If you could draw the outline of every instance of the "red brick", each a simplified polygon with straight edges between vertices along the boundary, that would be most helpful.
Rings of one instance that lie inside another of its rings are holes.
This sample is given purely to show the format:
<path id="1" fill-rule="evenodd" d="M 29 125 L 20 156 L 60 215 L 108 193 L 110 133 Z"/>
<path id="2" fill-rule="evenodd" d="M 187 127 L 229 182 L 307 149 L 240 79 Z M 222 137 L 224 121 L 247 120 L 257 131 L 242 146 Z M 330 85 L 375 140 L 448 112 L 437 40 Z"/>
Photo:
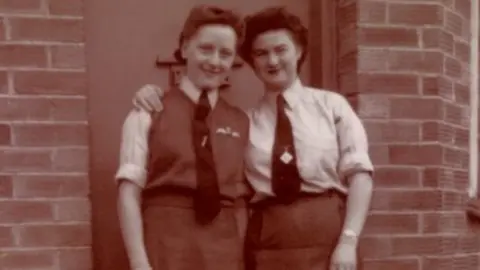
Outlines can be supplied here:
<path id="1" fill-rule="evenodd" d="M 378 259 L 369 261 L 365 261 L 364 268 L 364 269 L 373 270 L 386 270 L 384 269 L 393 270 L 419 270 L 420 268 L 420 264 L 419 259 L 413 258 L 399 258 L 397 259 Z"/>
<path id="2" fill-rule="evenodd" d="M 388 69 L 394 71 L 406 71 L 410 72 L 414 71 L 432 73 L 439 73 L 443 71 L 443 54 L 439 52 L 417 51 L 410 51 L 396 50 L 394 51 L 390 51 L 388 58 Z"/>
<path id="3" fill-rule="evenodd" d="M 84 39 L 83 21 L 75 19 L 52 19 L 30 18 L 10 18 L 11 30 L 11 35 L 13 40 L 29 41 L 33 40 L 38 41 L 75 42 L 82 42 Z"/>
<path id="4" fill-rule="evenodd" d="M 455 103 L 459 104 L 460 105 L 469 105 L 470 101 L 470 91 L 469 87 L 458 83 L 456 83 L 455 86 L 455 92 L 454 90 L 455 96 Z"/>
<path id="5" fill-rule="evenodd" d="M 51 156 L 51 151 L 47 150 L 20 149 L 19 149 L 8 150 L 0 151 L 0 170 L 3 170 L 5 172 L 32 172 L 47 171 L 51 170 L 52 165 Z"/>
<path id="6" fill-rule="evenodd" d="M 427 28 L 422 30 L 422 39 L 423 47 L 428 49 L 429 48 L 441 49 L 442 50 L 449 53 L 453 53 L 454 49 L 454 36 L 451 34 L 440 28 Z"/>
<path id="7" fill-rule="evenodd" d="M 464 148 L 468 148 L 469 142 L 469 132 L 468 128 L 464 128 L 464 129 L 449 125 L 441 123 L 435 122 L 424 122 L 422 128 L 422 135 L 423 133 L 422 141 L 441 142 L 446 144 L 450 144 L 455 146 Z"/>
<path id="8" fill-rule="evenodd" d="M 60 15 L 70 15 L 79 16 L 83 15 L 83 9 L 84 1 L 82 0 L 49 0 L 49 10 L 51 14 Z"/>
<path id="9" fill-rule="evenodd" d="M 59 269 L 80 270 L 84 270 L 91 269 L 93 264 L 92 259 L 92 252 L 90 248 L 84 248 L 80 249 L 76 249 L 62 250 L 59 253 L 59 265 L 60 265 Z"/>
<path id="10" fill-rule="evenodd" d="M 416 29 L 408 28 L 386 27 L 362 27 L 358 30 L 359 32 L 358 36 L 358 41 L 361 45 L 368 46 L 384 46 L 393 47 L 397 46 L 404 47 L 418 47 L 419 43 L 417 31 Z"/>
<path id="11" fill-rule="evenodd" d="M 380 143 L 387 142 L 418 142 L 420 139 L 420 127 L 419 123 L 411 122 L 407 122 L 391 121 L 387 122 L 369 121 L 364 121 L 364 124 L 367 131 L 368 137 L 370 142 Z"/>
<path id="12" fill-rule="evenodd" d="M 374 234 L 415 234 L 420 231 L 420 227 L 419 222 L 420 218 L 418 214 L 390 213 L 382 214 L 374 213 L 368 216 L 364 232 L 365 235 Z"/>
<path id="13" fill-rule="evenodd" d="M 445 241 L 441 236 L 404 236 L 400 237 L 395 237 L 392 241 L 392 256 L 412 256 L 433 255 L 438 254 L 444 251 L 444 247 Z"/>
<path id="14" fill-rule="evenodd" d="M 376 258 L 374 259 L 389 257 L 389 253 L 390 255 L 392 251 L 391 240 L 391 238 L 386 236 L 368 236 L 360 238 L 360 245 L 362 254 L 365 259 Z"/>
<path id="15" fill-rule="evenodd" d="M 84 172 L 88 171 L 88 148 L 60 148 L 55 151 L 53 157 L 53 163 L 55 171 L 68 172 Z"/>
<path id="16" fill-rule="evenodd" d="M 464 149 L 448 148 L 448 147 L 444 149 L 444 164 L 448 166 L 451 166 L 455 168 L 460 168 L 467 169 L 469 165 L 469 156 L 468 149 L 462 150 Z"/>
<path id="17" fill-rule="evenodd" d="M 443 9 L 440 5 L 434 4 L 416 4 L 390 3 L 388 7 L 389 18 L 389 22 L 395 24 L 402 24 L 423 26 L 428 25 L 442 25 L 443 21 Z"/>
<path id="18" fill-rule="evenodd" d="M 0 226 L 0 247 L 10 247 L 15 245 L 15 242 L 13 234 L 12 227 L 4 226 Z M 1 263 L 1 259 L 0 261 Z"/>
<path id="19" fill-rule="evenodd" d="M 2 201 L 0 204 L 0 223 L 20 223 L 31 222 L 48 221 L 52 221 L 54 217 L 52 205 L 48 202 L 38 201 Z"/>
<path id="20" fill-rule="evenodd" d="M 454 100 L 454 95 L 453 82 L 449 79 L 445 77 L 441 76 L 430 76 L 422 78 L 422 94 L 426 96 L 439 96 L 446 99 L 450 100 Z"/>
<path id="21" fill-rule="evenodd" d="M 389 52 L 383 49 L 367 49 L 363 48 L 358 50 L 358 71 L 383 71 L 387 70 L 388 66 Z"/>
<path id="22" fill-rule="evenodd" d="M 19 13 L 31 13 L 35 14 L 42 13 L 41 6 L 42 8 L 41 0 L 20 0 L 22 1 L 16 0 L 0 0 L 0 13 L 6 13 L 10 14 Z"/>
<path id="23" fill-rule="evenodd" d="M 446 122 L 467 127 L 469 126 L 469 108 L 466 106 L 460 106 L 456 104 L 452 103 L 445 103 L 445 117 L 444 119 Z"/>
<path id="24" fill-rule="evenodd" d="M 56 215 L 55 219 L 58 221 L 63 221 L 70 222 L 74 221 L 85 222 L 89 222 L 91 219 L 91 208 L 89 200 L 86 197 L 85 199 L 67 200 L 63 200 L 56 202 Z"/>
<path id="25" fill-rule="evenodd" d="M 6 39 L 6 32 L 4 22 L 5 20 L 2 18 L 0 18 L 0 41 L 2 41 Z"/>
<path id="26" fill-rule="evenodd" d="M 47 269 L 53 269 L 55 266 L 56 251 L 52 250 L 51 251 L 35 250 L 20 250 L 18 251 L 12 251 L 2 252 L 2 256 L 0 259 L 0 263 L 4 269 L 20 270 Z"/>
<path id="27" fill-rule="evenodd" d="M 440 213 L 422 213 L 422 233 L 460 233 L 466 231 L 468 228 L 468 224 L 466 216 L 463 212 L 444 212 Z"/>
<path id="28" fill-rule="evenodd" d="M 373 211 L 377 210 L 386 211 L 416 211 L 437 210 L 441 208 L 442 204 L 442 195 L 440 191 L 432 189 L 433 190 L 409 190 L 403 189 L 399 190 L 391 189 L 378 189 L 373 191 L 372 201 L 372 205 L 371 207 Z"/>
<path id="29" fill-rule="evenodd" d="M 85 63 L 85 57 L 86 57 L 83 46 L 55 46 L 51 48 L 52 54 L 52 66 L 56 68 L 85 68 L 86 64 Z"/>
<path id="30" fill-rule="evenodd" d="M 391 99 L 387 96 L 376 95 L 372 95 L 368 94 L 369 95 L 359 95 L 358 104 L 359 102 L 358 110 L 358 114 L 363 118 L 388 118 L 390 114 L 390 101 Z"/>
<path id="31" fill-rule="evenodd" d="M 359 5 L 358 10 L 359 8 L 359 22 L 362 23 L 382 23 L 386 22 L 386 16 L 387 8 L 386 3 L 376 1 L 372 1 L 366 0 L 368 1 L 358 1 Z"/>
<path id="32" fill-rule="evenodd" d="M 83 124 L 20 124 L 16 125 L 13 125 L 13 131 L 14 145 L 23 146 L 83 146 L 88 144 L 88 133 L 87 126 Z"/>
<path id="33" fill-rule="evenodd" d="M 385 164 L 389 164 L 389 153 L 388 146 L 386 145 L 381 145 L 383 144 L 377 145 L 371 144 L 369 148 L 369 154 L 370 158 L 374 164 L 379 165 Z"/>
<path id="34" fill-rule="evenodd" d="M 463 19 L 468 21 L 470 19 L 471 15 L 471 1 L 469 1 L 455 0 L 455 10 L 460 14 Z"/>
<path id="35" fill-rule="evenodd" d="M 445 74 L 453 78 L 455 78 L 460 79 L 462 76 L 462 67 L 460 61 L 459 61 L 456 59 L 446 56 L 445 59 Z"/>
<path id="36" fill-rule="evenodd" d="M 447 270 L 457 269 L 462 270 L 473 269 L 477 269 L 480 264 L 480 258 L 478 254 L 455 254 L 457 255 L 439 256 L 431 256 L 422 258 L 424 269 Z"/>
<path id="37" fill-rule="evenodd" d="M 407 165 L 437 165 L 442 164 L 443 160 L 443 148 L 439 145 L 393 145 L 389 146 L 390 154 L 390 164 Z"/>
<path id="38" fill-rule="evenodd" d="M 6 121 L 15 120 L 26 121 L 31 120 L 40 121 L 47 120 L 70 121 L 85 121 L 87 118 L 87 107 L 85 99 L 71 98 L 18 98 L 0 97 L 0 120 Z"/>
<path id="39" fill-rule="evenodd" d="M 385 187 L 398 188 L 402 187 L 405 188 L 420 187 L 421 174 L 420 170 L 414 167 L 392 167 L 394 166 L 386 167 L 382 167 L 375 168 L 375 175 L 374 179 L 375 187 Z"/>
<path id="40" fill-rule="evenodd" d="M 10 145 L 12 140 L 11 139 L 11 129 L 9 125 L 4 124 L 0 124 L 0 146 L 3 145 Z"/>
<path id="41" fill-rule="evenodd" d="M 42 46 L 16 45 L 0 45 L 0 59 L 3 59 L 0 63 L 1 66 L 12 67 L 46 67 L 47 58 L 45 48 Z"/>
<path id="42" fill-rule="evenodd" d="M 11 198 L 13 194 L 13 185 L 12 178 L 9 176 L 4 175 L 0 175 L 0 198 Z"/>
<path id="43" fill-rule="evenodd" d="M 361 92 L 375 93 L 382 94 L 418 94 L 419 92 L 418 81 L 418 77 L 414 75 L 400 74 L 380 74 L 382 73 L 367 74 L 360 73 L 358 76 L 358 87 Z"/>
<path id="44" fill-rule="evenodd" d="M 23 226 L 18 228 L 19 234 L 19 244 L 24 247 L 76 247 L 89 246 L 91 243 L 91 233 L 90 226 L 86 224 L 66 224 L 64 225 L 33 225 Z"/>
<path id="45" fill-rule="evenodd" d="M 0 71 L 0 94 L 8 93 L 8 81 L 7 72 L 4 71 Z"/>
<path id="46" fill-rule="evenodd" d="M 73 95 L 85 95 L 86 89 L 86 76 L 84 72 L 61 72 L 39 71 L 33 71 L 29 72 L 16 72 L 14 78 L 14 83 L 15 91 L 20 94 L 40 94 Z"/>
<path id="47" fill-rule="evenodd" d="M 89 194 L 89 182 L 87 176 L 63 175 L 61 176 L 44 174 L 46 175 L 31 175 L 27 176 L 23 175 L 14 177 L 15 195 L 19 198 L 44 198 L 87 197 Z"/>
<path id="48" fill-rule="evenodd" d="M 422 183 L 423 187 L 436 188 L 450 189 L 461 190 L 466 190 L 469 184 L 468 173 L 465 171 L 459 170 L 455 170 L 451 168 L 439 167 L 428 167 L 424 169 Z"/>
<path id="49" fill-rule="evenodd" d="M 431 121 L 427 121 L 429 122 L 424 122 L 422 125 L 422 141 L 433 142 L 448 142 L 453 141 L 454 137 L 454 133 L 453 129 L 443 123 Z"/>
<path id="50" fill-rule="evenodd" d="M 480 245 L 477 244 L 480 243 L 480 237 L 478 234 L 474 233 L 469 233 L 465 232 L 465 233 L 458 235 L 455 240 L 456 240 L 456 247 L 460 250 L 461 250 L 466 253 L 464 254 L 473 253 L 480 253 Z"/>
<path id="51" fill-rule="evenodd" d="M 463 18 L 458 15 L 452 12 L 448 11 L 447 10 L 445 17 L 445 29 L 450 32 L 457 36 L 461 36 L 463 27 Z M 470 22 L 465 22 L 468 23 Z"/>
<path id="52" fill-rule="evenodd" d="M 432 98 L 419 98 L 407 97 L 403 98 L 397 97 L 392 97 L 390 101 L 390 117 L 393 119 L 405 119 L 426 120 L 430 119 L 434 120 L 441 119 L 443 115 L 442 114 L 443 104 L 441 100 Z"/>
<path id="53" fill-rule="evenodd" d="M 456 43 L 455 41 L 455 56 L 456 58 L 464 63 L 468 64 L 470 60 L 470 45 L 466 43 L 461 41 L 457 41 Z"/>

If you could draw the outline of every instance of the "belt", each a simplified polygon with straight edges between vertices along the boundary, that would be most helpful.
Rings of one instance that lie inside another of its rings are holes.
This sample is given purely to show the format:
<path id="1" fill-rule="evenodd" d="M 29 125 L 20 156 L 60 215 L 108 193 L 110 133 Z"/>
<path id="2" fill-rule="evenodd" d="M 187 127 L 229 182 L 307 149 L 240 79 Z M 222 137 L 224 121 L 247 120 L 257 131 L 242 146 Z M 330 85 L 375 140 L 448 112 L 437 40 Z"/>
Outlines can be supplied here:
<path id="1" fill-rule="evenodd" d="M 322 198 L 329 197 L 338 196 L 344 198 L 347 196 L 335 189 L 332 188 L 320 193 L 304 192 L 300 192 L 297 197 L 291 204 L 295 203 L 296 201 L 308 199 Z M 279 205 L 288 205 L 277 198 L 275 197 L 270 197 L 260 201 L 250 204 L 250 208 L 253 210 L 259 210 L 263 209 L 267 207 Z"/>
<path id="2" fill-rule="evenodd" d="M 142 194 L 142 207 L 144 208 L 150 206 L 167 206 L 183 208 L 193 208 L 194 203 L 195 189 L 184 187 L 168 186 L 164 186 L 152 190 L 144 191 Z M 243 208 L 247 207 L 246 198 L 232 198 L 222 195 L 221 196 L 221 203 L 223 208 Z"/>

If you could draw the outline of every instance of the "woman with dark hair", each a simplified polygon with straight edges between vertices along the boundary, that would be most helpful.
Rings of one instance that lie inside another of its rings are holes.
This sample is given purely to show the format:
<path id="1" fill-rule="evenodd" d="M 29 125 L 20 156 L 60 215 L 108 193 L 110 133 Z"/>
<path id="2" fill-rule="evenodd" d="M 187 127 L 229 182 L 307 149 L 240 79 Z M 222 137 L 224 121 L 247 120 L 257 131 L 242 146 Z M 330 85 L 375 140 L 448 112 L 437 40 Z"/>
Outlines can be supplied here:
<path id="1" fill-rule="evenodd" d="M 308 42 L 308 32 L 299 18 L 279 6 L 263 10 L 246 18 L 246 36 L 240 51 L 243 58 L 253 69 L 264 85 L 265 95 L 248 114 L 250 121 L 250 134 L 245 157 L 245 174 L 254 191 L 251 203 L 252 214 L 248 224 L 246 247 L 248 269 L 263 270 L 328 270 L 352 270 L 361 268 L 358 252 L 358 238 L 363 228 L 369 208 L 373 185 L 372 180 L 373 166 L 369 157 L 366 133 L 360 120 L 344 97 L 334 92 L 304 86 L 297 75 L 306 57 Z M 146 86 L 137 93 L 136 104 L 149 110 L 148 102 L 159 103 L 159 97 L 164 95 L 160 88 Z"/>
<path id="2" fill-rule="evenodd" d="M 237 47 L 243 38 L 244 30 L 243 20 L 231 11 L 209 6 L 197 6 L 191 10 L 180 36 L 177 58 L 186 63 L 186 74 L 181 80 L 179 87 L 171 90 L 164 96 L 164 111 L 150 114 L 144 111 L 132 110 L 124 122 L 120 159 L 120 167 L 116 176 L 119 191 L 118 207 L 121 229 L 132 270 L 240 270 L 244 269 L 243 256 L 243 235 L 238 229 L 242 227 L 240 217 L 247 215 L 245 197 L 250 192 L 244 179 L 243 154 L 248 138 L 248 119 L 240 110 L 229 105 L 218 94 L 218 89 L 234 63 Z M 228 129 L 230 133 L 222 132 Z"/>

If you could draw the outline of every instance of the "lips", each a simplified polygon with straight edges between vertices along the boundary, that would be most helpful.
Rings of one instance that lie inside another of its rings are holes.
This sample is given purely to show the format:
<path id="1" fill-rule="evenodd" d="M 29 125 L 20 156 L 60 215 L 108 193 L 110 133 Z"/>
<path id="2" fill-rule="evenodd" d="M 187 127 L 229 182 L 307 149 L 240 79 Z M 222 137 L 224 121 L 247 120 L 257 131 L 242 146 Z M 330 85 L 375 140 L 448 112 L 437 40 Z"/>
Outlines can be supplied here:
<path id="1" fill-rule="evenodd" d="M 267 70 L 267 72 L 268 74 L 273 76 L 278 74 L 280 70 L 281 69 L 271 69 Z"/>

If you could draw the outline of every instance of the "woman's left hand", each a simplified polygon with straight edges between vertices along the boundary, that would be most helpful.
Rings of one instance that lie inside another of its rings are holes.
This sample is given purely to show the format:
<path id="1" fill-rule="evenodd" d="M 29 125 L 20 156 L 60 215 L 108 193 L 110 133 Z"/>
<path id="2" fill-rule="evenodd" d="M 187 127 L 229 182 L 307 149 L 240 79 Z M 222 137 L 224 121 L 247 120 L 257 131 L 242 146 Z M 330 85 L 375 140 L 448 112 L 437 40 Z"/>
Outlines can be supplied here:
<path id="1" fill-rule="evenodd" d="M 345 243 L 339 242 L 333 253 L 331 257 L 330 270 L 356 270 L 357 262 L 357 253 L 356 246 L 349 243 Z"/>

